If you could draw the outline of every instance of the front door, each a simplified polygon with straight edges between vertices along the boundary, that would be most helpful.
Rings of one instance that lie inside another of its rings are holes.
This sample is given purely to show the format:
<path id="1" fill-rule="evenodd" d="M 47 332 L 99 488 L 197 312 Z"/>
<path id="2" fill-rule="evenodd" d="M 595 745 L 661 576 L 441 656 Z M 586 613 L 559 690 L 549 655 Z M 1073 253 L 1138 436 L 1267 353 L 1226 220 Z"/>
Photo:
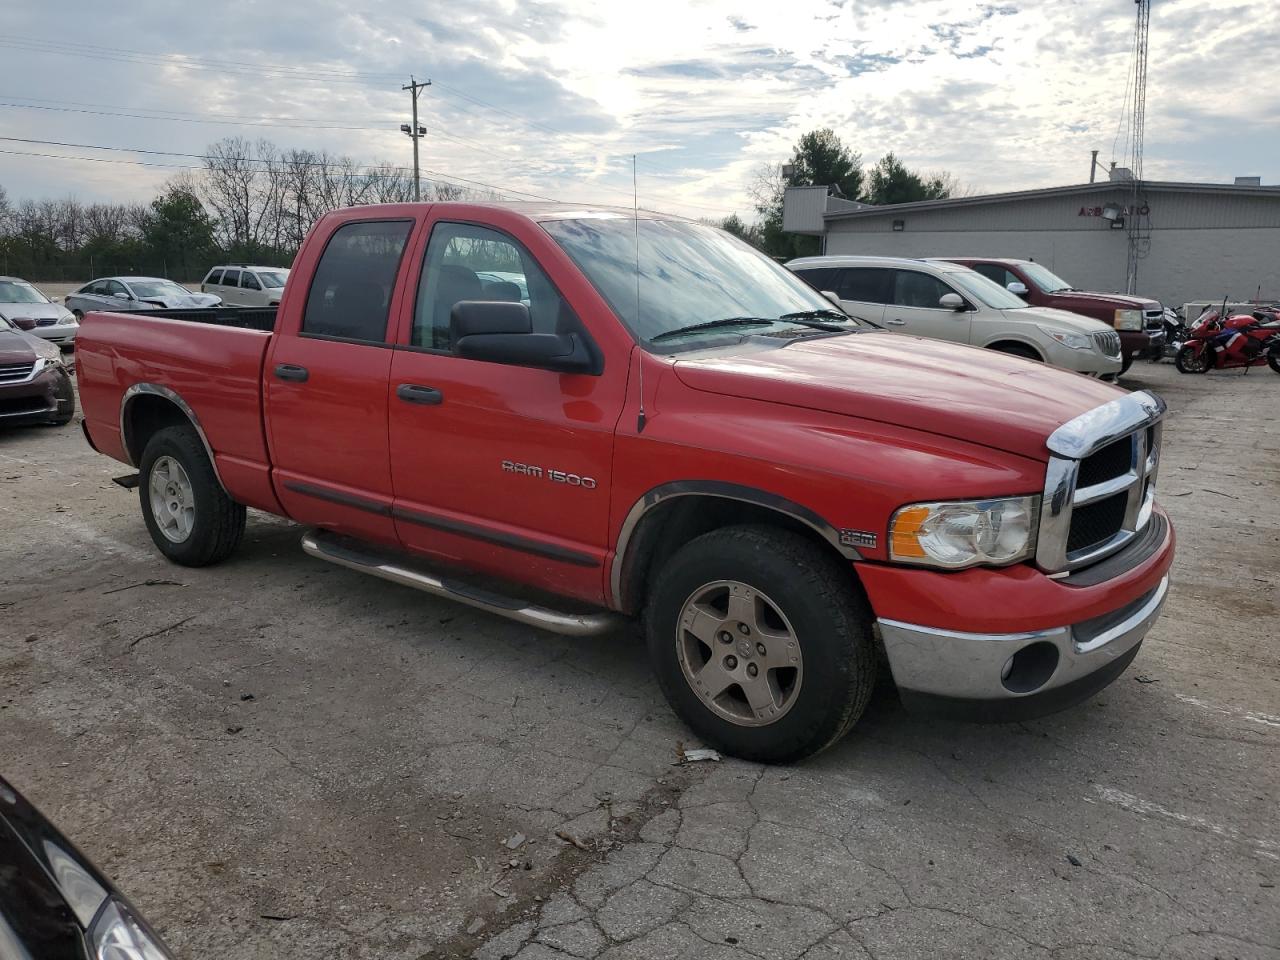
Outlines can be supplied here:
<path id="1" fill-rule="evenodd" d="M 894 272 L 892 294 L 884 313 L 884 322 L 890 330 L 936 339 L 965 343 L 970 343 L 971 311 L 940 306 L 940 299 L 947 294 L 960 294 L 941 279 L 925 272 L 898 268 Z"/>
<path id="2" fill-rule="evenodd" d="M 522 582 L 597 603 L 603 599 L 603 561 L 608 551 L 608 504 L 614 428 L 624 402 L 625 372 L 618 368 L 598 377 L 466 359 L 451 355 L 450 316 L 455 302 L 466 300 L 507 300 L 527 303 L 535 332 L 587 332 L 574 309 L 548 277 L 526 245 L 507 233 L 468 223 L 441 221 L 434 223 L 421 266 L 411 324 L 392 359 L 389 418 L 396 526 L 403 546 L 479 571 L 508 576 L 517 568 Z"/>
<path id="3" fill-rule="evenodd" d="M 882 322 L 886 303 L 891 292 L 893 271 L 885 268 L 871 267 L 848 267 L 841 270 L 835 280 L 835 290 L 843 308 L 852 315 L 878 324 Z"/>
<path id="4" fill-rule="evenodd" d="M 276 494 L 292 519 L 366 539 L 395 543 L 395 532 L 391 517 L 392 491 L 387 428 L 388 380 L 393 352 L 387 338 L 388 320 L 399 303 L 398 270 L 414 221 L 399 219 L 382 221 L 351 221 L 338 226 L 326 242 L 304 304 L 291 297 L 291 315 L 282 317 L 264 371 L 268 431 Z"/>

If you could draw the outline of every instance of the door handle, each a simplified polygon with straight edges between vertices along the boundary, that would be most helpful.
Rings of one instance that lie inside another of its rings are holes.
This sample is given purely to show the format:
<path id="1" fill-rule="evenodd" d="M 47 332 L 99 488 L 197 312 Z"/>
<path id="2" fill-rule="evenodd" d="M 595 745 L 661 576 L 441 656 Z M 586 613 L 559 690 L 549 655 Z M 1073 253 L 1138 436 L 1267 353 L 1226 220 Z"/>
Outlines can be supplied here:
<path id="1" fill-rule="evenodd" d="M 290 364 L 278 364 L 274 371 L 276 377 L 282 380 L 294 382 L 306 382 L 309 377 L 309 372 L 306 367 Z"/>
<path id="2" fill-rule="evenodd" d="M 435 388 L 413 384 L 399 384 L 396 390 L 397 397 L 406 402 L 427 405 L 440 405 L 444 399 L 441 391 Z"/>
<path id="3" fill-rule="evenodd" d="M 895 325 L 905 325 L 906 321 L 898 318 L 884 320 L 886 324 Z"/>

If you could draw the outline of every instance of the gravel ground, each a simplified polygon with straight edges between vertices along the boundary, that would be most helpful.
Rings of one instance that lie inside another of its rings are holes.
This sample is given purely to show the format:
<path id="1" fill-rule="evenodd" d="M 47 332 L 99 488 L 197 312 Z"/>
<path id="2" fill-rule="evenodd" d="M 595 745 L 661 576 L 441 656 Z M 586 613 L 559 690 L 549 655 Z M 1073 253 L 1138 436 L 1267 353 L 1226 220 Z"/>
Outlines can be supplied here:
<path id="1" fill-rule="evenodd" d="M 295 525 L 253 513 L 242 552 L 222 567 L 194 571 L 166 564 L 151 547 L 132 495 L 109 482 L 126 469 L 88 450 L 77 427 L 20 429 L 0 436 L 0 770 L 82 845 L 186 958 L 486 958 L 853 957 L 1280 958 L 1280 675 L 1275 636 L 1280 595 L 1280 379 L 1266 369 L 1180 377 L 1171 366 L 1138 365 L 1127 385 L 1159 389 L 1171 404 L 1160 490 L 1181 536 L 1172 597 L 1136 662 L 1114 685 L 1088 704 L 1042 721 L 995 727 L 944 724 L 908 716 L 886 688 L 848 740 L 807 764 L 774 768 L 732 761 L 673 767 L 684 732 L 657 691 L 635 634 L 580 641 L 548 635 L 304 557 Z"/>

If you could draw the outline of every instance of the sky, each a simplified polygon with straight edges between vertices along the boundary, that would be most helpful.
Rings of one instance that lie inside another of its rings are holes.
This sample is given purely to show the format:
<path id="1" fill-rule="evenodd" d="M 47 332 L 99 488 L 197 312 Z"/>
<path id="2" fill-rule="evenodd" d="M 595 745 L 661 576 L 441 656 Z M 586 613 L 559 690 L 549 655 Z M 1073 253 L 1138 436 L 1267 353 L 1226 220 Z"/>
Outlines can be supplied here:
<path id="1" fill-rule="evenodd" d="M 801 133 L 829 126 L 870 165 L 891 150 L 913 168 L 951 172 L 969 192 L 982 193 L 1085 182 L 1093 148 L 1102 161 L 1128 162 L 1124 118 L 1135 10 L 1133 0 L 915 0 L 787 0 L 783 2 L 673 2 L 669 0 L 469 0 L 464 4 L 321 0 L 198 4 L 146 1 L 49 0 L 8 6 L 0 50 L 0 182 L 12 200 L 73 195 L 85 201 L 146 201 L 222 136 L 266 137 L 282 147 L 323 149 L 361 161 L 412 164 L 411 142 L 398 129 L 409 117 L 408 77 L 433 80 L 421 96 L 423 176 L 485 184 L 508 196 L 631 205 L 633 154 L 640 205 L 695 217 L 754 216 L 749 188 L 761 165 L 786 160 Z M 1280 183 L 1280 87 L 1274 66 L 1280 45 L 1280 7 L 1273 1 L 1153 0 L 1144 167 L 1148 179 L 1228 182 L 1236 175 L 1261 175 L 1264 183 Z"/>

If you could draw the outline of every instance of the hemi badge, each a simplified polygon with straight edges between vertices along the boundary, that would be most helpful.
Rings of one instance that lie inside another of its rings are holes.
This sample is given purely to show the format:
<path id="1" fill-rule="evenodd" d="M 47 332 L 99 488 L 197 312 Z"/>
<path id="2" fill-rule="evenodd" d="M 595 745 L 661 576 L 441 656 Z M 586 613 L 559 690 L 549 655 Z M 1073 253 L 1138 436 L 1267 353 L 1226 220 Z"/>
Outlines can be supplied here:
<path id="1" fill-rule="evenodd" d="M 839 540 L 842 545 L 875 548 L 879 539 L 876 534 L 872 532 L 848 529 L 840 529 L 839 534 Z"/>

